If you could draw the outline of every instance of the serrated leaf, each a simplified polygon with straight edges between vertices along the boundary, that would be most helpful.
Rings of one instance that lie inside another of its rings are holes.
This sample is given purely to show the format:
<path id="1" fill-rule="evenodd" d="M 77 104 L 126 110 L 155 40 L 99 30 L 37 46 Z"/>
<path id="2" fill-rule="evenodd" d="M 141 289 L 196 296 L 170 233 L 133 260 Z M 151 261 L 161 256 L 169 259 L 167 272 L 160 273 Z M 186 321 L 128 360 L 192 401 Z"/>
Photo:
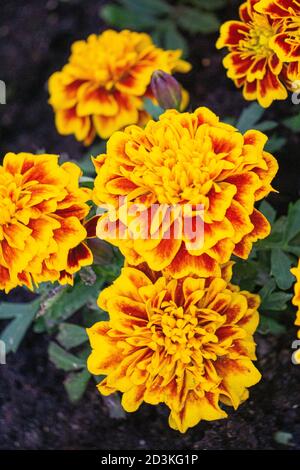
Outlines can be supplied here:
<path id="1" fill-rule="evenodd" d="M 260 306 L 261 311 L 282 311 L 286 310 L 287 306 L 287 304 L 292 297 L 294 295 L 281 292 L 272 292 L 272 294 L 271 294 L 262 301 L 261 308 Z"/>
<path id="2" fill-rule="evenodd" d="M 55 343 L 51 342 L 48 349 L 49 359 L 54 363 L 57 368 L 65 371 L 78 370 L 86 367 L 86 362 L 82 359 L 66 351 Z"/>
<path id="3" fill-rule="evenodd" d="M 64 289 L 56 299 L 50 303 L 49 307 L 45 306 L 45 311 L 43 318 L 48 328 L 51 328 L 58 323 L 64 321 L 89 302 L 95 301 L 100 291 L 102 286 L 106 279 L 99 275 L 99 276 L 95 284 L 91 286 L 86 285 L 80 281 L 75 284 L 75 286 Z"/>
<path id="4" fill-rule="evenodd" d="M 37 300 L 28 304 L 24 304 L 21 313 L 17 314 L 14 319 L 10 322 L 2 332 L 0 338 L 6 345 L 6 353 L 12 352 L 16 352 L 20 344 L 26 333 L 37 313 L 39 308 L 39 301 Z"/>
<path id="5" fill-rule="evenodd" d="M 276 216 L 276 210 L 265 200 L 260 204 L 259 209 L 259 211 L 265 216 L 271 225 L 275 222 Z"/>
<path id="6" fill-rule="evenodd" d="M 282 121 L 285 126 L 294 132 L 299 132 L 300 130 L 300 113 L 290 118 L 287 118 Z"/>
<path id="7" fill-rule="evenodd" d="M 70 373 L 64 381 L 64 386 L 67 392 L 69 399 L 72 403 L 76 403 L 81 399 L 85 392 L 89 382 L 91 378 L 91 374 L 89 373 L 87 369 L 85 369 L 79 372 Z"/>
<path id="8" fill-rule="evenodd" d="M 286 329 L 284 325 L 280 324 L 279 322 L 272 318 L 267 317 L 261 314 L 260 318 L 260 322 L 258 328 L 258 332 L 265 335 L 270 333 L 276 336 L 278 336 L 285 333 Z"/>
<path id="9" fill-rule="evenodd" d="M 239 132 L 243 133 L 252 128 L 255 127 L 263 115 L 265 110 L 260 106 L 256 103 L 252 103 L 252 104 L 242 111 L 242 112 L 237 122 L 236 127 L 241 131 Z"/>
<path id="10" fill-rule="evenodd" d="M 200 33 L 206 34 L 214 32 L 219 29 L 220 23 L 218 19 L 214 13 L 199 11 L 198 9 L 189 7 L 180 7 L 180 13 L 177 18 L 177 24 L 183 29 L 193 34 Z"/>
<path id="11" fill-rule="evenodd" d="M 59 332 L 56 339 L 64 348 L 68 350 L 78 346 L 82 344 L 88 340 L 87 334 L 85 328 L 74 324 L 66 323 L 61 323 L 59 326 Z"/>
<path id="12" fill-rule="evenodd" d="M 294 282 L 294 278 L 290 272 L 291 267 L 293 263 L 292 259 L 280 249 L 276 247 L 276 249 L 271 250 L 271 273 L 274 277 L 279 288 L 283 290 L 286 290 L 290 288 Z"/>
<path id="13" fill-rule="evenodd" d="M 259 294 L 262 300 L 262 302 L 272 294 L 276 287 L 276 283 L 274 279 L 270 279 L 262 288 L 259 292 Z"/>

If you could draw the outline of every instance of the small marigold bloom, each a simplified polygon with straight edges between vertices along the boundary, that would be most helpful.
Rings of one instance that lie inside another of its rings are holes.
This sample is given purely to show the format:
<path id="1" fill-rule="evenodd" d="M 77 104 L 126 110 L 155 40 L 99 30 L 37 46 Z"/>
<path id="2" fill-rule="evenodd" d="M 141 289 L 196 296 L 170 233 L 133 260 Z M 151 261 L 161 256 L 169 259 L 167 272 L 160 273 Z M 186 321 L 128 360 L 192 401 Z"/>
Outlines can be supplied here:
<path id="1" fill-rule="evenodd" d="M 76 139 L 88 145 L 92 142 L 97 134 L 104 139 L 110 137 L 113 132 L 130 124 L 143 124 L 149 119 L 149 115 L 145 112 L 143 104 L 143 97 L 153 98 L 150 87 L 151 75 L 157 68 L 169 73 L 179 72 L 186 73 L 191 69 L 190 64 L 180 59 L 181 51 L 162 50 L 154 45 L 149 35 L 125 30 L 120 32 L 108 30 L 98 36 L 94 34 L 88 37 L 86 41 L 82 40 L 74 43 L 69 61 L 60 72 L 53 73 L 49 81 L 50 103 L 54 109 L 57 129 L 61 135 L 75 134 Z"/>
<path id="2" fill-rule="evenodd" d="M 109 204 L 116 209 L 115 224 L 110 224 L 110 210 L 100 218 L 101 225 L 106 227 L 98 236 L 119 247 L 132 266 L 145 262 L 154 270 L 158 271 L 166 269 L 170 275 L 179 278 L 193 273 L 201 277 L 220 276 L 220 265 L 228 262 L 232 253 L 242 258 L 248 257 L 254 241 L 264 238 L 269 234 L 270 228 L 268 221 L 253 205 L 272 190 L 271 182 L 278 168 L 276 159 L 263 149 L 268 137 L 258 131 L 250 130 L 243 135 L 235 128 L 219 121 L 218 117 L 207 108 L 199 108 L 193 113 L 180 113 L 175 110 L 169 110 L 160 116 L 159 122 L 149 121 L 144 129 L 131 125 L 122 132 L 116 132 L 107 142 L 107 154 L 98 156 L 94 162 L 98 175 L 95 181 L 94 200 L 99 206 Z M 187 218 L 184 214 L 167 217 L 169 208 L 184 208 L 189 206 L 192 210 L 189 216 L 191 226 L 199 227 L 198 222 L 203 222 L 204 238 L 198 232 L 177 231 L 178 223 L 186 224 Z M 141 225 L 142 238 L 127 237 L 126 230 L 135 221 Z M 130 210 L 135 207 L 140 208 L 136 215 Z M 155 214 L 163 211 L 163 221 Z M 129 215 L 127 222 L 124 216 L 124 207 Z M 199 206 L 203 208 L 203 213 L 195 209 Z M 193 236 L 197 243 L 191 245 Z M 113 228 L 117 225 L 117 235 Z"/>
<path id="3" fill-rule="evenodd" d="M 286 70 L 284 70 L 284 76 L 286 76 L 286 84 L 290 90 L 295 91 L 294 83 L 300 80 L 300 2 L 295 0 L 260 0 L 255 6 L 256 11 L 266 15 L 269 15 L 273 23 L 276 28 L 277 32 L 270 40 L 270 45 L 278 57 L 281 62 L 287 63 Z"/>
<path id="4" fill-rule="evenodd" d="M 298 266 L 294 268 L 291 269 L 291 273 L 296 277 L 296 282 L 294 286 L 294 296 L 292 300 L 293 305 L 294 305 L 298 308 L 297 315 L 295 323 L 296 326 L 300 326 L 300 260 L 299 258 Z M 298 332 L 298 338 L 300 338 L 300 329 Z"/>
<path id="5" fill-rule="evenodd" d="M 40 282 L 49 281 L 58 281 L 63 284 L 72 282 L 72 275 L 82 267 L 92 263 L 92 253 L 83 241 L 87 238 L 87 232 L 83 225 L 83 220 L 89 212 L 89 207 L 86 202 L 90 199 L 90 191 L 84 188 L 79 188 L 78 183 L 81 171 L 74 163 L 65 163 L 58 166 L 58 156 L 45 154 L 41 155 L 34 155 L 27 153 L 14 154 L 9 152 L 4 158 L 3 163 L 0 167 L 0 288 L 7 292 L 17 286 L 25 285 L 31 289 Z"/>
<path id="6" fill-rule="evenodd" d="M 227 417 L 227 413 L 220 407 L 222 403 L 236 408 L 249 397 L 248 388 L 257 383 L 261 376 L 251 361 L 256 360 L 253 334 L 257 328 L 259 316 L 257 310 L 260 302 L 259 297 L 230 284 L 231 265 L 223 269 L 222 278 L 203 279 L 192 277 L 176 280 L 160 273 L 151 272 L 145 265 L 138 268 L 125 267 L 117 280 L 99 295 L 98 305 L 109 313 L 110 320 L 97 323 L 87 330 L 93 351 L 88 360 L 88 369 L 93 374 L 107 376 L 97 387 L 104 396 L 117 391 L 123 392 L 122 405 L 127 412 L 136 411 L 143 402 L 155 405 L 165 403 L 170 409 L 169 426 L 182 432 L 204 420 L 210 421 Z"/>
<path id="7" fill-rule="evenodd" d="M 230 21 L 226 22 L 221 26 L 220 35 L 216 45 L 219 48 L 227 47 L 230 53 L 224 58 L 223 62 L 224 66 L 227 70 L 228 77 L 232 79 L 237 87 L 243 87 L 243 95 L 246 100 L 258 100 L 259 104 L 264 107 L 269 107 L 274 100 L 283 100 L 287 98 L 287 91 L 281 80 L 280 74 L 283 68 L 283 61 L 281 56 L 278 56 L 273 47 L 272 39 L 280 32 L 281 25 L 277 21 L 273 21 L 269 15 L 261 9 L 261 14 L 257 10 L 257 0 L 249 0 L 240 6 L 240 15 L 241 21 Z"/>

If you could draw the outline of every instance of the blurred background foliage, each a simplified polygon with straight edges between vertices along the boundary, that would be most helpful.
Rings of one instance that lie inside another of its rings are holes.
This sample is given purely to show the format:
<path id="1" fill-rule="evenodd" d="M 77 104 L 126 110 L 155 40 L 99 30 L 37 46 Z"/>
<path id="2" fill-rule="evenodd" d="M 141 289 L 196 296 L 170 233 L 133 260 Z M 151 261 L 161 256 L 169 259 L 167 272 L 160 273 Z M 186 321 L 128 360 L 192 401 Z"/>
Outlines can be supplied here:
<path id="1" fill-rule="evenodd" d="M 218 12 L 228 4 L 228 0 L 176 0 L 172 1 L 162 0 L 118 0 L 115 2 L 111 2 L 100 9 L 100 16 L 109 25 L 115 28 L 120 29 L 127 28 L 150 33 L 154 41 L 157 45 L 167 49 L 182 49 L 186 56 L 188 53 L 188 44 L 187 35 L 191 36 L 197 34 L 205 34 L 217 32 L 220 25 L 220 21 L 218 17 Z"/>

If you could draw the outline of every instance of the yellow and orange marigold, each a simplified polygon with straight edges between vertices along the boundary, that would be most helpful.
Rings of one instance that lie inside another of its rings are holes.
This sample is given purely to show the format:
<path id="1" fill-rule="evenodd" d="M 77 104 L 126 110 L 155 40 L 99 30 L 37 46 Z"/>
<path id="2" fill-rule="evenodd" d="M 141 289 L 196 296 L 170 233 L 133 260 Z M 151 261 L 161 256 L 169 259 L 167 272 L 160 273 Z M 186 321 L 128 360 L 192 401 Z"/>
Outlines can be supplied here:
<path id="1" fill-rule="evenodd" d="M 257 11 L 270 17 L 274 25 L 276 25 L 277 33 L 271 38 L 270 45 L 279 58 L 284 63 L 283 74 L 287 87 L 292 91 L 299 88 L 300 74 L 300 2 L 296 0 L 260 0 L 255 7 Z"/>
<path id="2" fill-rule="evenodd" d="M 136 411 L 143 402 L 155 405 L 164 402 L 170 409 L 169 425 L 174 429 L 184 432 L 202 420 L 209 421 L 228 417 L 221 404 L 237 407 L 249 396 L 248 388 L 260 381 L 260 374 L 253 364 L 255 358 L 255 344 L 253 334 L 257 328 L 259 316 L 257 310 L 260 302 L 259 297 L 230 284 L 231 268 L 229 263 L 222 271 L 222 277 L 205 279 L 192 277 L 176 280 L 161 273 L 152 273 L 146 265 L 137 268 L 125 267 L 117 280 L 100 294 L 98 302 L 100 307 L 109 312 L 109 321 L 99 322 L 87 330 L 93 350 L 88 360 L 88 369 L 93 374 L 107 376 L 97 387 L 104 396 L 117 391 L 123 392 L 122 405 L 127 412 Z"/>
<path id="3" fill-rule="evenodd" d="M 144 97 L 153 98 L 150 88 L 151 74 L 158 69 L 168 73 L 181 72 L 185 73 L 190 70 L 190 64 L 181 59 L 181 51 L 162 50 L 154 45 L 149 35 L 125 30 L 120 32 L 108 30 L 98 36 L 94 34 L 83 40 L 75 42 L 72 47 L 72 52 L 68 62 L 61 71 L 53 74 L 49 81 L 50 102 L 55 112 L 56 125 L 58 132 L 64 135 L 75 134 L 76 138 L 88 145 L 92 142 L 96 134 L 105 139 L 111 136 L 113 132 L 130 124 L 143 124 L 149 119 L 149 115 L 145 112 L 143 101 Z"/>
<path id="4" fill-rule="evenodd" d="M 72 283 L 73 274 L 82 267 L 92 263 L 92 253 L 84 242 L 88 234 L 82 222 L 90 211 L 87 202 L 90 198 L 90 190 L 79 187 L 79 178 L 82 172 L 75 164 L 71 163 L 58 164 L 58 156 L 49 154 L 35 155 L 27 153 L 7 153 L 0 168 L 0 288 L 7 292 L 16 286 L 23 285 L 32 288 L 39 283 L 45 281 L 58 281 L 62 283 Z"/>
<path id="5" fill-rule="evenodd" d="M 293 305 L 295 305 L 298 309 L 296 318 L 295 325 L 300 327 L 300 260 L 299 258 L 298 266 L 294 268 L 291 269 L 292 274 L 296 277 L 296 282 L 294 286 L 294 296 L 292 300 Z M 298 336 L 300 339 L 300 329 L 298 332 Z"/>
<path id="6" fill-rule="evenodd" d="M 243 135 L 230 125 L 220 122 L 217 116 L 206 108 L 199 108 L 193 113 L 180 113 L 174 110 L 170 110 L 161 115 L 158 122 L 149 121 L 144 129 L 131 125 L 122 132 L 116 132 L 108 141 L 107 154 L 98 156 L 94 162 L 98 175 L 95 181 L 94 202 L 101 207 L 108 203 L 117 210 L 112 219 L 116 221 L 118 233 L 110 232 L 110 210 L 100 218 L 101 226 L 105 228 L 97 235 L 119 247 L 132 266 L 145 261 L 153 271 L 167 270 L 168 274 L 178 278 L 192 274 L 204 277 L 220 275 L 220 264 L 226 263 L 233 253 L 244 259 L 249 255 L 253 242 L 267 236 L 270 230 L 269 222 L 253 205 L 272 190 L 271 182 L 278 168 L 275 158 L 263 149 L 268 137 L 258 131 L 250 130 Z M 192 234 L 198 244 L 191 246 L 189 234 L 182 232 L 182 237 L 173 237 L 172 234 L 180 216 L 167 217 L 168 208 L 187 206 L 191 208 L 191 226 L 202 220 L 204 224 L 204 238 L 200 233 Z M 143 237 L 129 237 L 127 232 L 129 219 L 130 224 L 137 222 L 142 225 Z M 130 209 L 141 206 L 140 212 L 134 213 Z M 156 216 L 153 206 L 164 215 Z M 203 213 L 196 209 L 199 204 L 203 209 Z"/>
<path id="7" fill-rule="evenodd" d="M 261 106 L 266 107 L 270 106 L 273 100 L 282 100 L 287 98 L 287 88 L 292 89 L 292 83 L 299 79 L 300 64 L 299 45 L 300 15 L 299 1 L 291 0 L 248 0 L 239 7 L 241 21 L 229 21 L 223 24 L 220 31 L 220 37 L 217 42 L 217 48 L 228 47 L 229 53 L 224 59 L 223 64 L 228 71 L 226 75 L 234 81 L 237 87 L 243 87 L 243 97 L 248 100 L 258 100 Z"/>

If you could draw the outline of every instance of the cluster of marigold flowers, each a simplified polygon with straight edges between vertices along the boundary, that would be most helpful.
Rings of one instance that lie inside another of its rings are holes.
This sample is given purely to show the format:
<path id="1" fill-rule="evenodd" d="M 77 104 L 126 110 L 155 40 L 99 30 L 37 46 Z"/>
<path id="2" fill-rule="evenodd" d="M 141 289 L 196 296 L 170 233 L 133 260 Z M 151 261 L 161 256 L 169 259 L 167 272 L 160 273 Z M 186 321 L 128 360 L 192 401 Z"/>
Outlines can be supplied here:
<path id="1" fill-rule="evenodd" d="M 287 98 L 287 90 L 300 91 L 300 2 L 296 0 L 248 0 L 240 6 L 239 12 L 241 21 L 228 21 L 222 25 L 220 37 L 217 42 L 217 48 L 227 47 L 229 51 L 223 62 L 227 72 L 228 77 L 232 79 L 237 87 L 243 87 L 243 95 L 246 100 L 257 100 L 264 107 L 269 107 L 274 100 L 283 100 Z"/>
<path id="2" fill-rule="evenodd" d="M 180 51 L 165 51 L 154 46 L 148 35 L 126 31 L 118 32 L 108 30 L 99 36 L 93 35 L 74 44 L 68 64 L 49 79 L 50 102 L 55 111 L 57 130 L 63 134 L 73 134 L 88 146 L 97 135 L 108 140 L 106 153 L 93 159 L 97 175 L 93 191 L 80 187 L 80 169 L 73 163 L 59 164 L 55 155 L 7 154 L 0 169 L 0 288 L 7 292 L 21 284 L 33 289 L 41 282 L 48 281 L 72 284 L 75 272 L 94 262 L 88 239 L 96 236 L 96 222 L 98 236 L 119 248 L 125 258 L 124 268 L 118 279 L 100 294 L 98 304 L 109 313 L 109 321 L 96 323 L 88 332 L 93 351 L 87 362 L 91 374 L 107 376 L 97 387 L 104 396 L 118 391 L 123 394 L 122 404 L 126 411 L 136 411 L 143 402 L 151 404 L 164 403 L 170 410 L 169 425 L 182 433 L 202 420 L 216 420 L 227 416 L 224 405 L 236 408 L 248 398 L 248 388 L 260 381 L 260 374 L 252 362 L 256 359 L 253 335 L 259 322 L 259 297 L 232 284 L 232 255 L 245 259 L 249 256 L 253 243 L 268 236 L 271 228 L 267 219 L 254 206 L 272 191 L 272 181 L 278 169 L 276 159 L 264 149 L 268 137 L 253 129 L 242 134 L 231 125 L 223 123 L 210 109 L 201 107 L 192 112 L 168 110 L 155 123 L 144 109 L 144 98 L 156 101 L 150 85 L 152 73 L 158 70 L 169 73 L 189 71 L 190 64 L 182 60 Z M 274 88 L 269 93 L 270 70 L 283 72 L 273 54 L 263 61 L 254 56 L 254 52 L 265 53 L 264 46 L 255 44 L 268 20 L 269 29 L 291 33 L 293 23 L 288 16 L 283 22 L 275 17 L 279 10 L 273 6 L 283 2 L 250 1 L 241 7 L 243 23 L 231 22 L 223 27 L 219 45 L 229 45 L 231 53 L 225 64 L 235 64 L 237 84 L 249 90 L 255 80 L 256 94 L 250 95 L 266 105 L 274 95 Z M 89 218 L 90 201 L 100 208 L 112 207 L 99 218 Z M 129 225 L 138 225 L 143 237 L 130 237 Z M 187 216 L 180 212 L 170 214 L 169 208 L 186 208 L 190 209 Z M 199 231 L 176 231 L 178 226 L 201 227 Z M 295 304 L 299 306 L 299 281 L 296 287 Z M 291 45 L 288 56 L 292 65 L 295 52 Z M 286 44 L 280 33 L 274 44 Z M 242 42 L 250 57 L 238 50 Z M 183 98 L 178 108 L 186 103 L 186 93 L 181 89 Z M 252 67 L 252 75 L 247 74 L 246 67 Z M 291 72 L 286 66 L 285 77 Z M 237 60 L 247 60 L 237 65 Z"/>

